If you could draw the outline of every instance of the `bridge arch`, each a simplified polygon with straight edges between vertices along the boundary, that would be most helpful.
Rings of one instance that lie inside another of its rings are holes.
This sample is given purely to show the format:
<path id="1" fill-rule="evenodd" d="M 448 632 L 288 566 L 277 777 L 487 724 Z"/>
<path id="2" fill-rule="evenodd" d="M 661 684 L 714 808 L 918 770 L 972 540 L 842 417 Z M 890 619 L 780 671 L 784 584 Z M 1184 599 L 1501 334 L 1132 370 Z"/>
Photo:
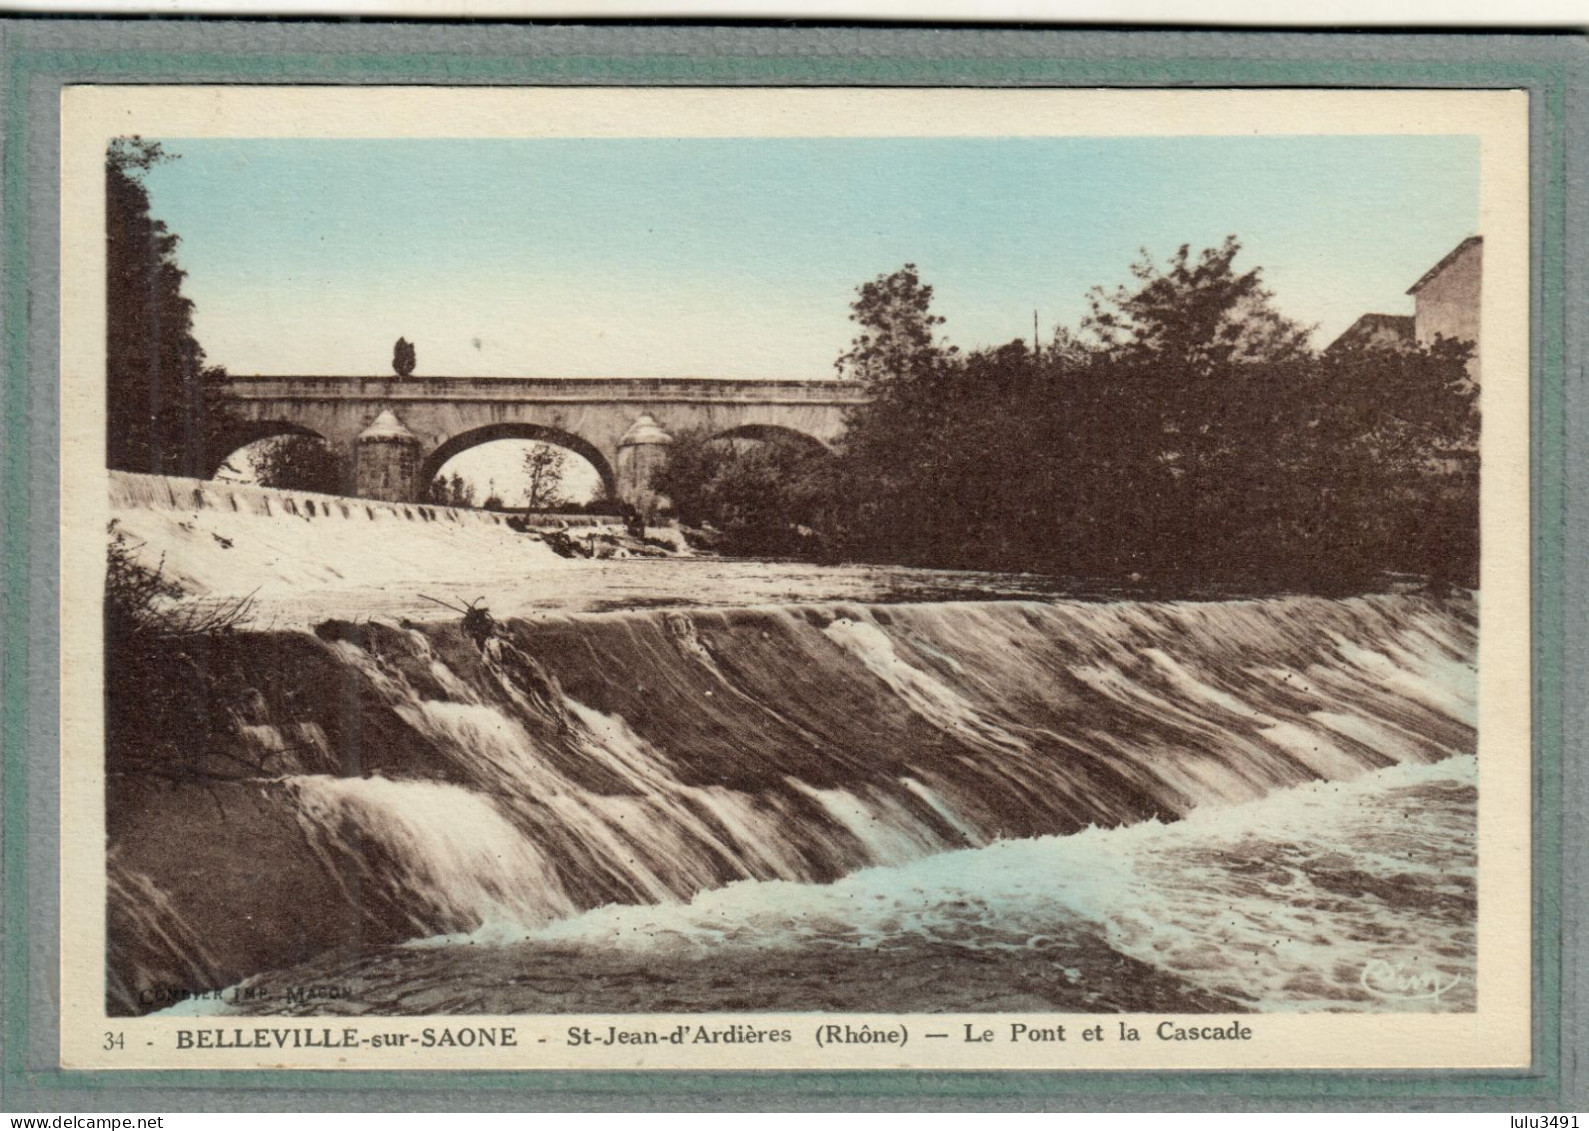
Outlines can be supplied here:
<path id="1" fill-rule="evenodd" d="M 724 440 L 743 439 L 785 443 L 814 453 L 833 454 L 833 450 L 828 444 L 807 432 L 781 425 L 769 424 L 746 424 L 714 432 L 708 440 Z"/>
<path id="2" fill-rule="evenodd" d="M 241 420 L 226 428 L 217 436 L 205 462 L 205 478 L 213 479 L 231 458 L 244 448 L 260 441 L 280 436 L 299 435 L 312 437 L 330 445 L 329 438 L 311 428 L 291 421 L 268 419 L 264 420 Z"/>
<path id="3" fill-rule="evenodd" d="M 423 496 L 439 471 L 450 459 L 476 446 L 499 440 L 529 440 L 552 445 L 566 449 L 585 459 L 597 471 L 608 497 L 618 498 L 618 482 L 613 468 L 607 457 L 596 445 L 576 434 L 555 427 L 519 422 L 499 422 L 467 430 L 450 437 L 426 456 L 421 466 L 415 489 L 417 495 Z"/>

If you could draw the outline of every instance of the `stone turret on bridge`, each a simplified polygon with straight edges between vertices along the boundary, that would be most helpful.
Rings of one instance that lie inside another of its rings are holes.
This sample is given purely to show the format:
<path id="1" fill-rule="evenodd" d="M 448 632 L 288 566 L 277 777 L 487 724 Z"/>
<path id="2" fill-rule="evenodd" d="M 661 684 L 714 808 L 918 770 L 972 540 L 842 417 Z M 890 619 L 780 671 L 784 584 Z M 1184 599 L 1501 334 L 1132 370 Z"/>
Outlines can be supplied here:
<path id="1" fill-rule="evenodd" d="M 354 493 L 359 497 L 398 502 L 414 500 L 414 484 L 418 474 L 422 442 L 398 420 L 393 412 L 387 408 L 355 438 L 353 466 Z"/>
<path id="2" fill-rule="evenodd" d="M 666 460 L 667 447 L 672 441 L 671 435 L 664 430 L 650 413 L 642 413 L 619 440 L 616 464 L 619 497 L 645 515 L 655 508 L 656 494 L 651 488 L 652 477 Z"/>
<path id="3" fill-rule="evenodd" d="M 280 433 L 317 434 L 349 457 L 352 493 L 367 497 L 420 500 L 437 472 L 452 457 L 479 444 L 502 439 L 536 440 L 569 449 L 592 463 L 609 494 L 648 511 L 654 502 L 648 483 L 674 433 L 699 428 L 715 436 L 760 438 L 785 436 L 828 447 L 844 432 L 846 410 L 867 400 L 859 385 L 831 380 L 597 379 L 286 376 L 231 378 L 227 383 L 233 414 L 245 421 L 236 445 Z"/>

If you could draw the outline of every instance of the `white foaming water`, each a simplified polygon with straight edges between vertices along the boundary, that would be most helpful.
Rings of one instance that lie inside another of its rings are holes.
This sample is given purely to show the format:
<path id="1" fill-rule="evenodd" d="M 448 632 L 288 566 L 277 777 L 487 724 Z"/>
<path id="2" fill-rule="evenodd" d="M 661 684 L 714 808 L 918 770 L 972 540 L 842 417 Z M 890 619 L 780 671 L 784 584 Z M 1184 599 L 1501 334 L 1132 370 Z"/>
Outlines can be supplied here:
<path id="1" fill-rule="evenodd" d="M 652 903 L 675 902 L 735 878 L 810 880 L 814 867 L 787 843 L 785 832 L 793 819 L 776 797 L 684 784 L 667 756 L 634 732 L 622 718 L 601 713 L 564 694 L 557 697 L 567 723 L 560 737 L 582 763 L 605 774 L 613 786 L 597 791 L 569 776 L 522 724 L 494 704 L 421 699 L 397 672 L 383 667 L 368 653 L 343 641 L 332 646 L 380 688 L 406 722 L 426 735 L 485 787 L 521 837 L 557 855 L 562 868 L 605 876 L 627 899 Z M 792 780 L 791 788 L 812 798 L 849 838 L 841 850 L 858 865 L 898 863 L 947 846 L 890 798 L 866 798 L 845 790 L 817 790 Z M 489 925 L 481 937 L 501 937 L 496 907 L 477 909 L 473 918 Z M 463 911 L 479 890 L 466 887 L 448 897 Z M 543 914 L 522 921 L 520 929 L 542 922 Z M 459 697 L 478 698 L 471 689 L 459 684 Z M 423 634 L 410 633 L 428 656 Z M 817 828 L 810 835 L 833 838 Z"/>
<path id="2" fill-rule="evenodd" d="M 307 832 L 323 849 L 356 861 L 365 877 L 384 885 L 424 933 L 464 931 L 510 923 L 517 927 L 569 914 L 574 908 L 542 854 L 485 797 L 446 783 L 313 776 L 285 778 Z M 376 853 L 386 859 L 379 871 L 370 866 Z"/>
<path id="3" fill-rule="evenodd" d="M 951 808 L 947 802 L 934 791 L 927 786 L 913 778 L 903 778 L 900 783 L 914 795 L 926 803 L 936 814 L 965 839 L 969 845 L 978 846 L 986 842 L 988 838 L 978 829 L 969 824 L 960 813 Z"/>
<path id="4" fill-rule="evenodd" d="M 947 585 L 964 586 L 968 592 L 1048 592 L 1038 579 L 876 566 L 835 566 L 694 558 L 676 527 L 651 527 L 647 537 L 668 542 L 679 558 L 618 560 L 563 559 L 536 538 L 512 532 L 502 514 L 270 489 L 244 484 L 111 472 L 111 512 L 140 560 L 182 584 L 192 599 L 217 600 L 252 598 L 253 627 L 308 628 L 326 619 L 343 617 L 433 620 L 450 615 L 420 593 L 461 604 L 485 595 L 494 615 L 536 616 L 551 610 L 599 610 L 625 604 L 689 607 L 773 605 L 795 600 L 873 600 L 907 586 L 936 591 Z M 576 537 L 584 529 L 575 515 Z"/>
<path id="5" fill-rule="evenodd" d="M 964 697 L 947 684 L 901 658 L 889 636 L 874 623 L 839 616 L 824 631 L 825 635 L 855 656 L 917 713 L 942 730 L 964 738 L 996 753 L 1012 753 L 1028 749 L 1023 741 L 988 719 Z"/>
<path id="6" fill-rule="evenodd" d="M 1347 783 L 1317 782 L 1242 805 L 1199 810 L 1184 820 L 997 844 L 933 856 L 896 867 L 862 870 L 832 884 L 740 883 L 699 895 L 687 905 L 603 908 L 548 925 L 526 936 L 533 941 L 704 953 L 712 948 L 907 947 L 929 941 L 970 948 L 1031 949 L 1082 923 L 1097 929 L 1113 948 L 1208 990 L 1266 1010 L 1379 1008 L 1385 1004 L 1365 975 L 1374 963 L 1424 963 L 1438 971 L 1444 989 L 1436 1000 L 1408 1002 L 1406 1008 L 1471 1008 L 1474 953 L 1472 907 L 1475 759 L 1465 755 L 1432 765 L 1408 764 L 1366 774 Z"/>
<path id="7" fill-rule="evenodd" d="M 119 528 L 149 564 L 162 563 L 164 573 L 196 595 L 223 598 L 252 594 L 266 623 L 275 617 L 292 624 L 291 607 L 323 589 L 342 590 L 342 609 L 359 607 L 348 593 L 392 589 L 410 593 L 416 579 L 436 579 L 437 563 L 468 561 L 474 574 L 534 571 L 553 573 L 578 566 L 538 541 L 511 531 L 496 514 L 356 499 L 203 481 L 120 475 L 114 478 L 113 508 Z M 459 586 L 447 585 L 443 591 L 451 596 Z"/>
<path id="8" fill-rule="evenodd" d="M 382 903 L 368 918 L 385 941 L 427 935 L 431 949 L 457 939 L 614 938 L 648 949 L 954 946 L 1036 954 L 1042 939 L 1077 930 L 1197 986 L 1271 1008 L 1357 1007 L 1365 992 L 1353 970 L 1417 944 L 1459 976 L 1471 960 L 1471 808 L 1452 816 L 1472 761 L 1421 767 L 1472 750 L 1475 680 L 1473 606 L 1404 595 L 1193 602 L 969 601 L 864 607 L 901 572 L 746 562 L 645 562 L 621 577 L 610 563 L 541 562 L 540 545 L 482 521 L 401 515 L 402 507 L 337 499 L 281 514 L 280 495 L 241 496 L 207 485 L 201 502 L 176 498 L 117 501 L 132 533 L 182 577 L 232 585 L 265 579 L 264 607 L 302 625 L 333 616 L 379 624 L 331 625 L 290 652 L 319 664 L 299 688 L 265 670 L 235 738 L 261 762 L 307 750 L 310 768 L 351 764 L 420 781 L 299 777 L 269 792 L 302 822 L 318 855 L 298 863 L 346 881 L 349 905 Z M 418 628 L 397 621 L 425 605 L 417 593 L 488 598 L 502 628 L 482 649 L 447 623 Z M 558 617 L 530 611 L 617 598 L 779 607 Z M 1408 790 L 1429 795 L 1391 812 L 1384 799 Z M 388 749 L 356 746 L 360 735 L 394 736 Z M 1131 827 L 1020 841 L 1089 825 Z M 1353 784 L 1297 787 L 1319 777 Z M 392 553 L 369 556 L 372 536 Z"/>
<path id="9" fill-rule="evenodd" d="M 1441 658 L 1441 649 L 1415 650 L 1399 646 L 1394 640 L 1379 641 L 1374 648 L 1366 648 L 1340 635 L 1332 634 L 1334 646 L 1349 662 L 1363 669 L 1374 679 L 1408 699 L 1426 704 L 1454 717 L 1471 716 L 1475 708 L 1472 679 L 1463 679 L 1462 665 Z"/>
<path id="10" fill-rule="evenodd" d="M 177 985 L 202 989 L 220 989 L 219 969 L 201 934 L 190 928 L 167 895 L 148 876 L 124 868 L 114 848 L 106 860 L 107 910 L 112 921 L 122 916 L 133 921 L 148 953 L 155 953 L 173 963 L 182 976 Z M 150 1003 L 168 1000 L 157 993 L 149 993 L 150 986 L 167 987 L 172 981 L 165 972 L 173 967 L 142 969 L 136 958 L 130 963 L 110 962 L 107 972 L 110 976 L 109 995 L 119 1006 L 137 1012 Z M 192 1007 L 191 1000 L 180 1005 Z"/>
<path id="11" fill-rule="evenodd" d="M 834 822 L 848 832 L 862 847 L 868 861 L 873 864 L 886 865 L 900 864 L 947 847 L 917 820 L 886 799 L 865 800 L 848 791 L 815 789 L 792 779 L 791 786 L 813 798 Z"/>
<path id="12" fill-rule="evenodd" d="M 1202 635 L 1249 637 L 1272 649 L 1275 629 L 1285 630 L 1288 603 L 1245 603 L 1213 609 L 1198 606 L 901 607 L 880 623 L 864 611 L 835 617 L 820 635 L 856 659 L 915 715 L 979 752 L 969 781 L 924 764 L 889 782 L 819 787 L 783 774 L 783 793 L 686 784 L 673 757 L 636 732 L 623 717 L 588 708 L 542 677 L 543 687 L 516 686 L 509 651 L 531 668 L 537 663 L 515 644 L 497 640 L 481 659 L 527 721 L 546 703 L 558 714 L 556 733 L 540 735 L 441 662 L 425 633 L 408 629 L 404 638 L 452 700 L 435 700 L 412 687 L 402 667 L 346 640 L 330 646 L 374 685 L 407 724 L 433 741 L 467 775 L 468 787 L 445 787 L 488 808 L 504 836 L 534 847 L 543 882 L 574 906 L 606 902 L 673 905 L 737 880 L 808 882 L 840 860 L 845 871 L 885 865 L 914 869 L 912 861 L 965 844 L 984 845 L 1000 836 L 1000 821 L 983 804 L 989 789 L 1063 796 L 1077 787 L 1061 760 L 1032 746 L 1057 734 L 1017 724 L 1026 697 L 1066 698 L 1045 668 L 1008 662 L 1055 638 L 1075 641 L 1065 676 L 1118 704 L 1128 719 L 1072 736 L 1083 745 L 1116 750 L 1134 788 L 1168 781 L 1204 812 L 1313 777 L 1347 780 L 1387 760 L 1427 760 L 1431 742 L 1409 733 L 1404 744 L 1382 710 L 1365 717 L 1339 664 L 1299 677 L 1281 669 L 1249 666 L 1233 681 Z M 442 894 L 429 891 L 438 882 L 416 864 L 390 883 L 423 888 L 415 906 L 445 909 L 415 914 L 433 934 L 483 925 L 476 937 L 510 938 L 547 921 L 548 904 L 532 899 L 522 915 L 497 897 L 501 879 L 460 882 Z M 401 829 L 399 858 L 458 860 L 457 846 L 444 841 L 428 851 L 422 839 L 444 828 L 378 812 L 396 799 L 383 784 L 352 783 L 339 813 L 382 843 Z M 1370 653 L 1398 671 L 1439 675 L 1439 663 L 1399 644 L 1390 630 L 1344 660 L 1348 671 L 1366 667 Z M 668 637 L 728 691 L 742 698 L 686 614 L 665 614 Z M 1135 730 L 1142 718 L 1210 743 L 1207 751 L 1178 748 Z M 1457 690 L 1423 695 L 1423 701 L 1462 713 L 1471 666 L 1458 665 Z M 1135 930 L 1125 917 L 1097 914 L 1119 932 L 1128 952 Z M 1372 623 L 1376 610 L 1347 603 L 1348 615 Z M 1082 853 L 1090 833 L 1066 839 L 1064 853 Z M 1062 902 L 1075 914 L 1088 903 L 1080 892 Z M 789 797 L 814 802 L 815 813 L 791 809 Z M 1098 859 L 1088 872 L 1108 876 L 1115 864 Z M 1149 949 L 1181 952 L 1159 935 Z M 1011 686 L 1010 676 L 1036 679 L 1031 689 Z M 1437 651 L 1442 644 L 1425 631 L 1419 639 Z M 1332 709 L 1299 711 L 1298 700 Z M 746 758 L 758 758 L 747 733 Z M 975 688 L 980 704 L 958 687 Z M 1165 646 L 1142 647 L 1143 636 Z"/>

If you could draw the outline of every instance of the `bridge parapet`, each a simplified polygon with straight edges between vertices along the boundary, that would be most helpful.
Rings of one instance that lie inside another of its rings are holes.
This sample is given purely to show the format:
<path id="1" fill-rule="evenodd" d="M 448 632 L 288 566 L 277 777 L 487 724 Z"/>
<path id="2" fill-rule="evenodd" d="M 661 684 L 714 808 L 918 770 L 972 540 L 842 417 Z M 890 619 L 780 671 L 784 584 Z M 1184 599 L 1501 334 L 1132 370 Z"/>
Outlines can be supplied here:
<path id="1" fill-rule="evenodd" d="M 834 380 L 754 380 L 691 378 L 637 379 L 618 378 L 416 377 L 294 376 L 233 377 L 226 382 L 226 393 L 239 400 L 440 401 L 488 401 L 558 403 L 659 402 L 696 403 L 857 405 L 870 400 L 860 385 Z"/>

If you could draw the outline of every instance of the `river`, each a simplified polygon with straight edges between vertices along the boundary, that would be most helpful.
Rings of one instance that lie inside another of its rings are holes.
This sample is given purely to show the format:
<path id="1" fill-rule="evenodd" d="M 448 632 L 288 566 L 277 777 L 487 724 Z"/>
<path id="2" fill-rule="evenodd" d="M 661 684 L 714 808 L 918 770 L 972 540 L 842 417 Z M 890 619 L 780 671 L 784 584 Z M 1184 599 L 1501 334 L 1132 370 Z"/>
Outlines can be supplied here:
<path id="1" fill-rule="evenodd" d="M 1402 593 L 1181 600 L 1065 588 L 1047 579 L 684 559 L 564 565 L 532 559 L 538 582 L 497 583 L 530 555 L 521 537 L 490 530 L 471 543 L 435 520 L 393 519 L 389 550 L 419 573 L 337 587 L 346 538 L 227 507 L 182 512 L 146 505 L 119 516 L 210 598 L 264 576 L 297 578 L 319 620 L 294 612 L 290 585 L 265 595 L 274 617 L 215 645 L 203 661 L 217 723 L 195 781 L 111 774 L 110 1009 L 142 1013 L 191 987 L 249 986 L 248 1001 L 177 1006 L 254 1013 L 515 1013 L 765 1010 L 1462 1010 L 1474 1007 L 1476 597 Z M 447 614 L 408 603 L 418 583 L 488 597 L 499 625 L 481 642 Z M 477 549 L 478 577 L 436 563 L 436 550 Z M 282 986 L 337 986 L 327 997 L 288 1001 Z M 252 563 L 228 574 L 207 563 L 225 553 Z M 291 555 L 255 553 L 251 536 L 278 547 L 298 539 Z"/>

